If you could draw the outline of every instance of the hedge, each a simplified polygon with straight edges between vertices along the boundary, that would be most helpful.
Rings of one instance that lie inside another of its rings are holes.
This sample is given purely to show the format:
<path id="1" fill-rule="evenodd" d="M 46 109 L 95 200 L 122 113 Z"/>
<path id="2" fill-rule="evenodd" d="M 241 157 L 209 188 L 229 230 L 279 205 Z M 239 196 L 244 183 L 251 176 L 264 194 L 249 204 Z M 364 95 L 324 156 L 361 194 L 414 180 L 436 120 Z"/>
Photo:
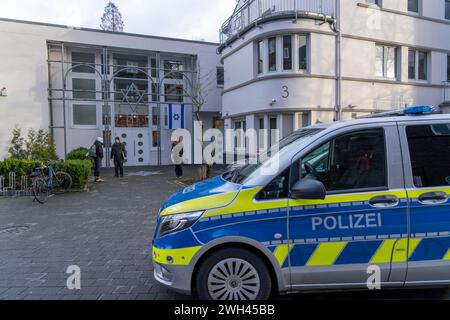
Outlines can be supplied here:
<path id="1" fill-rule="evenodd" d="M 75 149 L 68 154 L 67 156 L 68 160 L 90 160 L 90 158 L 85 155 L 89 152 L 88 149 L 81 147 L 76 149 Z"/>
<path id="2" fill-rule="evenodd" d="M 71 175 L 73 182 L 72 189 L 84 189 L 91 174 L 92 164 L 90 160 L 69 160 L 65 161 L 60 161 L 55 163 L 55 171 L 64 171 Z M 0 176 L 5 177 L 7 183 L 10 172 L 14 172 L 16 175 L 16 181 L 20 184 L 20 176 L 29 175 L 35 171 L 39 167 L 43 165 L 43 161 L 37 161 L 19 160 L 10 158 L 0 162 Z"/>

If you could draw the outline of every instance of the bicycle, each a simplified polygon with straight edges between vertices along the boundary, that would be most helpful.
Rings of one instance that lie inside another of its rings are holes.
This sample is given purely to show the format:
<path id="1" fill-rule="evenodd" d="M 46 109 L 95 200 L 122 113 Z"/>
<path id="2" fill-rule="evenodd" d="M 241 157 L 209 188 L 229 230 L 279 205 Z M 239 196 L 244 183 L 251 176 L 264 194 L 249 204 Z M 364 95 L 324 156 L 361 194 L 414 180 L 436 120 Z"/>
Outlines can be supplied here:
<path id="1" fill-rule="evenodd" d="M 34 200 L 42 204 L 46 202 L 51 195 L 59 195 L 68 192 L 72 185 L 72 177 L 68 173 L 60 171 L 56 172 L 54 169 L 54 165 L 56 162 L 51 160 L 45 159 L 43 162 L 43 166 L 37 168 L 35 172 L 31 175 Z M 45 170 L 49 170 L 46 175 Z"/>

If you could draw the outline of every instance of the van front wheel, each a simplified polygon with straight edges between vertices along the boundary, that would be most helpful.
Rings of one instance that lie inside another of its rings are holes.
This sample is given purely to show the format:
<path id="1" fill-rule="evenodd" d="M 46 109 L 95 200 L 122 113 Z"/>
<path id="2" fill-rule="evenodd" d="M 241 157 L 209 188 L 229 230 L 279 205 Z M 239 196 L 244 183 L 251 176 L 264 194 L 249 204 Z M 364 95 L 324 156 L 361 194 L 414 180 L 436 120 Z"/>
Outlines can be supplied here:
<path id="1" fill-rule="evenodd" d="M 244 249 L 236 248 L 227 248 L 216 252 L 206 259 L 199 268 L 196 279 L 196 292 L 199 299 L 204 300 L 267 300 L 271 292 L 271 278 L 267 267 L 262 259 L 253 253 Z"/>

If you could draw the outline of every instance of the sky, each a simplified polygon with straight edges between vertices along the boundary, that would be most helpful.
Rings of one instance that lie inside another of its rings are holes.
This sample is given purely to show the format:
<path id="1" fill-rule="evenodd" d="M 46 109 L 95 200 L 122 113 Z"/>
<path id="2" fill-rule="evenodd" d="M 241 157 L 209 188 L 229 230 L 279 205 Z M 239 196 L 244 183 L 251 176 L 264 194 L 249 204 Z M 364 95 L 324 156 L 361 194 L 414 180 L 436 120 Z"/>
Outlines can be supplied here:
<path id="1" fill-rule="evenodd" d="M 132 33 L 179 38 L 193 40 L 200 40 L 218 42 L 219 38 L 219 30 L 222 23 L 232 14 L 237 0 L 114 0 L 121 12 L 125 24 L 124 31 Z M 24 20 L 98 29 L 103 11 L 108 0 L 0 0 L 0 17 L 13 19 Z"/>

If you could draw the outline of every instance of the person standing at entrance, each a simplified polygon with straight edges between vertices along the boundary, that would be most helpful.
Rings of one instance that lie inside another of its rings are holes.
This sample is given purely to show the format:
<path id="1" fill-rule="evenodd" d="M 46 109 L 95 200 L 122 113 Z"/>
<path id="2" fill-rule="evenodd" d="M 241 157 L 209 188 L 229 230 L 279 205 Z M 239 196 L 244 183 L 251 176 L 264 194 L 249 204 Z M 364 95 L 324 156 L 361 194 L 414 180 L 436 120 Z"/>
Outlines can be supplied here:
<path id="1" fill-rule="evenodd" d="M 182 138 L 180 136 L 172 145 L 172 160 L 175 165 L 175 172 L 177 179 L 181 179 L 183 176 L 183 168 L 182 163 L 183 165 L 182 159 L 184 151 L 183 148 L 182 142 Z"/>
<path id="2" fill-rule="evenodd" d="M 114 145 L 112 146 L 111 155 L 111 159 L 114 160 L 115 170 L 115 177 L 123 177 L 124 175 L 123 165 L 126 160 L 127 156 L 127 152 L 125 148 L 125 145 L 121 142 L 119 137 L 117 137 L 116 136 Z"/>
<path id="3" fill-rule="evenodd" d="M 103 158 L 104 158 L 103 143 L 104 143 L 103 138 L 99 137 L 98 137 L 90 149 L 88 154 L 91 158 L 93 162 L 93 163 L 95 182 L 99 183 L 104 181 L 100 176 L 100 170 Z"/>

